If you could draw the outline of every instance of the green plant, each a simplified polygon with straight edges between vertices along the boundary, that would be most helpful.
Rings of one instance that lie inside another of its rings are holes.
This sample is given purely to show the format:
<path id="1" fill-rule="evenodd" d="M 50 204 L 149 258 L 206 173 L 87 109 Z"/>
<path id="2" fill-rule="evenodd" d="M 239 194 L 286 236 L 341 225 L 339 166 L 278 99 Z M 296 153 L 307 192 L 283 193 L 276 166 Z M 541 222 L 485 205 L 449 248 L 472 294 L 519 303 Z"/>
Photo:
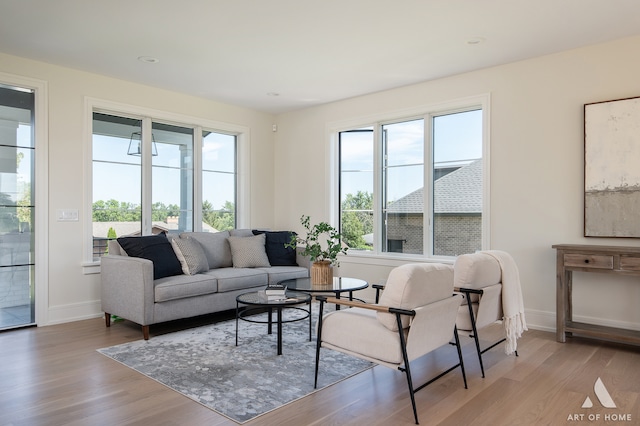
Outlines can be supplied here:
<path id="1" fill-rule="evenodd" d="M 107 234 L 107 238 L 110 239 L 116 239 L 117 237 L 117 235 L 115 229 L 112 227 L 111 226 L 108 230 Z"/>
<path id="2" fill-rule="evenodd" d="M 284 246 L 288 248 L 295 248 L 299 243 L 305 247 L 300 254 L 309 257 L 312 262 L 321 261 L 329 261 L 332 265 L 339 266 L 337 259 L 338 254 L 347 254 L 347 247 L 343 247 L 341 239 L 341 234 L 334 228 L 326 222 L 321 222 L 315 225 L 311 225 L 309 216 L 302 215 L 300 220 L 302 225 L 306 231 L 306 237 L 301 237 L 294 233 L 291 237 L 291 241 Z"/>

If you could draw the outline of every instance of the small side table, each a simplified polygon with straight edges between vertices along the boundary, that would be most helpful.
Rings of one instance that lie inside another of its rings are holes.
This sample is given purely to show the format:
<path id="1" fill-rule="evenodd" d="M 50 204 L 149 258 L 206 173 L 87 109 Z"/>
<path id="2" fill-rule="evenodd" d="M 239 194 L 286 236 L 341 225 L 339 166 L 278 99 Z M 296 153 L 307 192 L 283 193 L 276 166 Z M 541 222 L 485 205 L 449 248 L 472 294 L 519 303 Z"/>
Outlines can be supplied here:
<path id="1" fill-rule="evenodd" d="M 277 314 L 276 325 L 277 323 L 277 354 L 282 356 L 282 324 L 290 322 L 300 321 L 309 318 L 309 341 L 312 340 L 311 301 L 311 295 L 304 293 L 291 291 L 287 291 L 285 299 L 269 300 L 264 291 L 255 291 L 242 294 L 236 297 L 236 347 L 238 344 L 238 322 L 240 319 L 244 321 L 256 323 L 268 324 L 268 334 L 272 334 L 272 325 L 273 321 L 272 316 L 274 309 Z M 299 318 L 288 320 L 283 320 L 282 316 L 282 312 L 285 308 L 303 311 L 305 315 Z M 250 319 L 249 314 L 255 313 L 260 310 L 265 310 L 269 313 L 266 321 Z M 294 305 L 308 304 L 308 310 Z"/>

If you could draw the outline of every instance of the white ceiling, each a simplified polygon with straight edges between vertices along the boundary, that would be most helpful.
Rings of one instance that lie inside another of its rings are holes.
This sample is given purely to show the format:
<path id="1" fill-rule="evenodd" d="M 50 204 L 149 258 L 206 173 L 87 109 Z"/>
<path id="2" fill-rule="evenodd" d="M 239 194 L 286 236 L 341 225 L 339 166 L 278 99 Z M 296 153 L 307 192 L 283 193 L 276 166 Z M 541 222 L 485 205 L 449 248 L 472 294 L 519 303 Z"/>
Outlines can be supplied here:
<path id="1" fill-rule="evenodd" d="M 0 0 L 0 52 L 109 76 L 273 113 L 288 111 L 583 46 L 640 34 L 640 0 L 169 0 Z M 142 56 L 157 58 L 158 63 L 146 63 L 136 59 Z M 482 39 L 480 44 L 468 44 L 471 39 Z"/>

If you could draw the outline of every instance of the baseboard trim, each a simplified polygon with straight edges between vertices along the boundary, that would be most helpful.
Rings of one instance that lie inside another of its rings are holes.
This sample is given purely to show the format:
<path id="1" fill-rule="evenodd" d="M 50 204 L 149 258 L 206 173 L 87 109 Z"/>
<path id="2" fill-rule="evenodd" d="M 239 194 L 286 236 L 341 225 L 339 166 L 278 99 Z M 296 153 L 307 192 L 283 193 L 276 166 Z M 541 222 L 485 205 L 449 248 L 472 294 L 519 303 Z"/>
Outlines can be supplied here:
<path id="1" fill-rule="evenodd" d="M 42 325 L 52 325 L 100 317 L 104 314 L 101 309 L 101 304 L 100 300 L 94 300 L 92 301 L 63 305 L 51 306 L 48 310 L 48 319 L 47 323 Z"/>
<path id="2" fill-rule="evenodd" d="M 86 302 L 54 306 L 48 308 L 48 321 L 44 324 L 38 325 L 51 325 L 83 320 L 101 317 L 103 314 L 100 299 Z M 556 333 L 556 312 L 525 309 L 525 316 L 528 328 L 531 329 Z M 640 324 L 628 322 L 583 316 L 574 315 L 574 320 L 586 323 L 635 330 L 640 330 Z"/>
<path id="3" fill-rule="evenodd" d="M 551 332 L 555 333 L 556 329 L 556 317 L 555 312 L 525 309 L 525 318 L 529 329 L 533 329 L 543 331 Z"/>
<path id="4" fill-rule="evenodd" d="M 556 316 L 555 312 L 532 310 L 525 309 L 525 316 L 528 328 L 556 333 Z M 574 321 L 590 324 L 634 330 L 640 330 L 640 324 L 630 322 L 614 320 L 578 315 L 573 316 Z"/>

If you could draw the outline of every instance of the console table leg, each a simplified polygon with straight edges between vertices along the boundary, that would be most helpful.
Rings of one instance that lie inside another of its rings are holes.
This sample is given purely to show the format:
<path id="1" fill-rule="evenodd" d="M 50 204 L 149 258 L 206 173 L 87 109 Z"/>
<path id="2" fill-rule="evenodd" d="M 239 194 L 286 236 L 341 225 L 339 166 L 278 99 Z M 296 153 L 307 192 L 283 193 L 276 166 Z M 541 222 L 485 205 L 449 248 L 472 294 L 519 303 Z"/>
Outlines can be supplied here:
<path id="1" fill-rule="evenodd" d="M 566 303 L 565 323 L 573 321 L 572 296 L 572 271 L 565 271 Z M 571 332 L 567 332 L 565 329 L 564 335 L 566 339 L 566 335 L 570 337 L 574 334 Z"/>
<path id="2" fill-rule="evenodd" d="M 565 341 L 565 336 L 566 306 L 567 300 L 566 283 L 565 279 L 567 274 L 564 267 L 564 252 L 558 249 L 557 254 L 556 285 L 556 341 L 564 343 Z"/>

